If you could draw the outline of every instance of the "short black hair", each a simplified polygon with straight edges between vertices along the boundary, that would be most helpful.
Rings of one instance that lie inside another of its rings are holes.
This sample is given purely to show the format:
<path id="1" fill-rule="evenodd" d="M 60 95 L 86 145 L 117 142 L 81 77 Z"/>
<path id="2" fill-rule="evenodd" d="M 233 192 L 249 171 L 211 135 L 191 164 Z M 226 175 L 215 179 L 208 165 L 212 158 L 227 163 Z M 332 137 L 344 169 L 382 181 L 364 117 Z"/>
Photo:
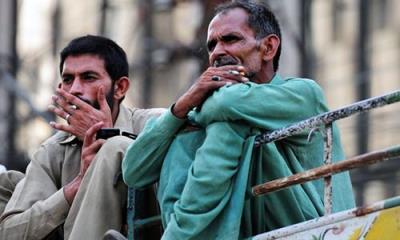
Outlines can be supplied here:
<path id="1" fill-rule="evenodd" d="M 117 80 L 122 77 L 129 77 L 129 67 L 125 51 L 117 44 L 110 39 L 101 36 L 87 35 L 85 36 L 79 37 L 72 40 L 60 53 L 60 62 L 59 69 L 61 74 L 63 70 L 63 66 L 65 59 L 69 56 L 74 56 L 86 54 L 91 54 L 95 55 L 104 60 L 105 69 L 109 75 L 113 82 Z"/>
<path id="2" fill-rule="evenodd" d="M 281 41 L 282 38 L 281 33 L 280 26 L 278 21 L 273 13 L 267 5 L 263 3 L 257 3 L 253 1 L 245 0 L 235 0 L 230 2 L 229 2 L 218 5 L 215 10 L 215 15 L 220 13 L 224 13 L 228 11 L 236 8 L 240 8 L 244 10 L 248 13 L 248 24 L 250 28 L 254 31 L 256 39 L 260 39 L 265 37 L 271 34 L 276 34 Z M 273 65 L 275 73 L 278 69 L 279 65 L 279 61 L 281 53 L 281 49 L 282 41 L 278 47 L 276 55 L 273 60 Z"/>

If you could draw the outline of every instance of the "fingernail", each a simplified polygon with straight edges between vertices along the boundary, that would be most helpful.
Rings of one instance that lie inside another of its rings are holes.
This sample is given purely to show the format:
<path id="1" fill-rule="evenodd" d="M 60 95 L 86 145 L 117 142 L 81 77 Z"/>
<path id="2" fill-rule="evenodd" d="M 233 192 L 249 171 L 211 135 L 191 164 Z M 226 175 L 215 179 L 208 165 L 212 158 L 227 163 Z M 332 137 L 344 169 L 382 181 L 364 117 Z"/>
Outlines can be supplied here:
<path id="1" fill-rule="evenodd" d="M 242 81 L 247 82 L 250 80 L 246 77 L 242 77 L 242 79 L 241 77 Z"/>
<path id="2" fill-rule="evenodd" d="M 55 109 L 55 106 L 53 105 L 48 105 L 48 110 L 52 111 L 53 110 Z"/>
<path id="3" fill-rule="evenodd" d="M 229 86 L 232 85 L 232 82 L 227 82 L 226 81 L 225 86 Z"/>
<path id="4" fill-rule="evenodd" d="M 50 126 L 54 127 L 56 123 L 53 121 L 51 121 L 49 122 Z"/>
<path id="5" fill-rule="evenodd" d="M 52 100 L 57 101 L 59 99 L 58 96 L 54 95 L 52 96 Z"/>

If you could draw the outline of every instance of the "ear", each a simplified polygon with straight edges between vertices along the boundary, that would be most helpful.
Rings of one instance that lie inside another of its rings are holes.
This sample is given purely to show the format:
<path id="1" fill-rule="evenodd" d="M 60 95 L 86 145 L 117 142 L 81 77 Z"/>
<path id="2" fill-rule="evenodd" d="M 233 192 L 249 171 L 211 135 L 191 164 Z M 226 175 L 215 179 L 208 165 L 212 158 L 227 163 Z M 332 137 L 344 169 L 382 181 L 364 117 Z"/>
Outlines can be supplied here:
<path id="1" fill-rule="evenodd" d="M 280 44 L 280 40 L 278 36 L 274 34 L 270 34 L 261 40 L 261 45 L 260 45 L 263 56 L 262 54 L 262 57 L 265 62 L 272 61 L 276 54 L 279 46 Z"/>
<path id="2" fill-rule="evenodd" d="M 120 79 L 116 80 L 113 87 L 114 87 L 114 93 L 113 98 L 118 101 L 124 98 L 129 88 L 130 84 L 130 82 L 128 78 L 126 77 L 121 77 Z"/>

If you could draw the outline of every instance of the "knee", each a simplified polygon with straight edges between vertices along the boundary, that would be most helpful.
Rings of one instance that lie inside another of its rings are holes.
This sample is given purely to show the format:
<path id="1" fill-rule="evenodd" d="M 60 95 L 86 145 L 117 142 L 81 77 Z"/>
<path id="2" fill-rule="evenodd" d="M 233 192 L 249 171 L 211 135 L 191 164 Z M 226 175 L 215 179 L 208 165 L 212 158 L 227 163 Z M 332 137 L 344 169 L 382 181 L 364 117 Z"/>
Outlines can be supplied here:
<path id="1" fill-rule="evenodd" d="M 98 153 L 98 155 L 102 155 L 107 156 L 110 158 L 118 157 L 122 159 L 128 147 L 133 141 L 133 140 L 127 137 L 121 136 L 114 136 L 116 137 L 109 138 L 102 146 Z"/>

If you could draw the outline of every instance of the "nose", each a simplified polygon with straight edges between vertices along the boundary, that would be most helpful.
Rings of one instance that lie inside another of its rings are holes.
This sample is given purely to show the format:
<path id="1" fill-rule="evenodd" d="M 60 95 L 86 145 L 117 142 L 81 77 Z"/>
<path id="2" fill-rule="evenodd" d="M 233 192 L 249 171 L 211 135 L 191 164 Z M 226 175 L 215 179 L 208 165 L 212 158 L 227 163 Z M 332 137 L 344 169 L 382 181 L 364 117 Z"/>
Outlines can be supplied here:
<path id="1" fill-rule="evenodd" d="M 217 42 L 214 48 L 209 54 L 209 64 L 211 65 L 215 65 L 215 61 L 224 56 L 227 54 L 226 51 L 224 44 L 221 42 Z"/>
<path id="2" fill-rule="evenodd" d="M 81 82 L 79 78 L 75 78 L 70 88 L 70 89 L 69 93 L 76 96 L 81 96 L 83 93 L 83 87 Z"/>

